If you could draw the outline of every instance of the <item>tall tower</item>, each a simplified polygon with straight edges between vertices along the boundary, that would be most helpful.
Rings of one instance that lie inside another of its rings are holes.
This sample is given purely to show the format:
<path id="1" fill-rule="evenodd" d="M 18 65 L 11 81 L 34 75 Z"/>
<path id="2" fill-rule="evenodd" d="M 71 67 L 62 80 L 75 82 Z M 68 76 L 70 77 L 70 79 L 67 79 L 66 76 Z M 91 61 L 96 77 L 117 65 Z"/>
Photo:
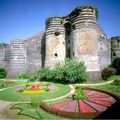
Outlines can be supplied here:
<path id="1" fill-rule="evenodd" d="M 120 36 L 115 36 L 117 37 L 112 37 L 111 40 L 111 45 L 112 55 L 112 59 L 117 58 L 115 57 L 120 57 Z"/>
<path id="2" fill-rule="evenodd" d="M 55 66 L 56 64 L 65 60 L 65 43 L 66 45 L 65 40 L 65 29 L 63 25 L 63 18 L 58 17 L 54 17 L 52 18 L 48 18 L 46 22 L 46 35 L 45 33 L 46 39 L 46 45 L 45 49 L 46 47 L 45 51 L 46 49 L 45 58 L 45 67 L 51 67 L 51 68 Z"/>
<path id="3" fill-rule="evenodd" d="M 90 80 L 95 79 L 93 80 L 98 80 L 102 77 L 101 76 L 100 72 L 103 66 L 103 59 L 105 63 L 104 67 L 110 64 L 110 50 L 109 52 L 110 43 L 105 34 L 102 30 L 97 21 L 98 17 L 98 11 L 96 8 L 89 6 L 82 6 L 84 7 L 79 7 L 72 11 L 70 15 L 69 14 L 71 21 L 71 46 L 72 44 L 71 52 L 72 58 L 78 60 L 78 61 L 82 61 L 85 63 L 86 69 L 89 74 L 89 78 Z M 104 56 L 103 57 L 103 53 L 108 53 Z"/>
<path id="4" fill-rule="evenodd" d="M 26 49 L 24 44 L 23 41 L 22 41 L 18 39 L 17 40 L 11 41 L 10 46 L 10 62 L 9 71 L 10 71 L 8 76 L 11 77 L 18 77 L 19 74 L 26 72 L 27 68 L 27 62 Z"/>

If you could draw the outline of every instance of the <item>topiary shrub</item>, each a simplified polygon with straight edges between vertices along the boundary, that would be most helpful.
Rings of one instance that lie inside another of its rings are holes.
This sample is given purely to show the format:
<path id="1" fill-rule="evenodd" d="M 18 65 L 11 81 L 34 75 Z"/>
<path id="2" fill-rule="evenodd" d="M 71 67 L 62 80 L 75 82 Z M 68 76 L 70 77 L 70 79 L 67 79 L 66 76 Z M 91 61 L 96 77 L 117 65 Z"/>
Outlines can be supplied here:
<path id="1" fill-rule="evenodd" d="M 0 79 L 1 79 L 5 78 L 7 74 L 7 70 L 3 68 L 0 68 Z"/>
<path id="2" fill-rule="evenodd" d="M 116 58 L 112 61 L 112 65 L 110 65 L 118 71 L 115 73 L 120 75 L 120 58 L 116 57 L 118 58 Z"/>
<path id="3" fill-rule="evenodd" d="M 116 69 L 115 69 L 111 67 L 106 67 L 108 68 L 104 68 L 101 74 L 102 74 L 102 78 L 105 80 L 109 77 L 115 74 L 116 73 Z"/>
<path id="4" fill-rule="evenodd" d="M 75 94 L 74 92 L 73 99 L 76 100 L 87 100 L 87 98 L 84 92 L 82 87 L 76 87 L 75 90 Z"/>

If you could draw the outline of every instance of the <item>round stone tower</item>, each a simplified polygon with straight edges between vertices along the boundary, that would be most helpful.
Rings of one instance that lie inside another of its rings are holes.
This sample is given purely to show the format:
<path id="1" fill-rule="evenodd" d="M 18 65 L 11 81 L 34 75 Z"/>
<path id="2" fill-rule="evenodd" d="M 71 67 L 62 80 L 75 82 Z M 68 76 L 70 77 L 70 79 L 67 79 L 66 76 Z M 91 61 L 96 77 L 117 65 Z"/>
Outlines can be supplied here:
<path id="1" fill-rule="evenodd" d="M 72 44 L 71 52 L 72 58 L 78 60 L 78 61 L 82 61 L 85 63 L 86 69 L 89 74 L 89 79 L 92 80 L 99 80 L 101 77 L 101 72 L 100 72 L 103 66 L 105 67 L 106 66 L 109 64 L 110 64 L 110 50 L 109 52 L 110 47 L 110 43 L 105 34 L 102 30 L 97 21 L 98 17 L 98 11 L 96 8 L 89 6 L 82 6 L 84 7 L 79 7 L 72 11 L 70 15 L 71 25 L 71 46 Z M 106 54 L 105 56 L 102 54 Z"/>
<path id="2" fill-rule="evenodd" d="M 120 57 L 120 36 L 115 36 L 117 37 L 112 37 L 111 40 L 111 45 L 112 55 L 112 59 L 117 58 L 115 57 Z"/>
<path id="3" fill-rule="evenodd" d="M 46 49 L 45 56 L 45 67 L 48 67 L 53 68 L 56 64 L 65 60 L 66 53 L 65 52 L 66 49 L 65 48 L 66 45 L 65 40 L 65 29 L 63 25 L 63 18 L 58 17 L 54 17 L 52 18 L 48 18 L 46 21 L 46 34 L 45 32 L 46 41 L 45 46 L 46 44 L 45 51 Z"/>

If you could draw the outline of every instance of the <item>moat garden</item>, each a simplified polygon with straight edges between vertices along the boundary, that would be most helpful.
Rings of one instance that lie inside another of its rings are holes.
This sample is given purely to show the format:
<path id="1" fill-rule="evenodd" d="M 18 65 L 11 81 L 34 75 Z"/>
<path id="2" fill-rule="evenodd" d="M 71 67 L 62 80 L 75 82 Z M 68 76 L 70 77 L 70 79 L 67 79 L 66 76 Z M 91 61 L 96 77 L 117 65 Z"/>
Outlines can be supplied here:
<path id="1" fill-rule="evenodd" d="M 39 119 L 37 120 L 44 119 L 81 119 L 79 118 L 85 119 L 90 118 L 88 119 L 99 118 L 117 118 L 119 114 L 118 112 L 120 105 L 120 80 L 119 69 L 116 69 L 111 66 L 103 70 L 102 74 L 103 80 L 96 82 L 90 82 L 86 81 L 87 77 L 88 77 L 84 67 L 83 63 L 78 63 L 71 61 L 66 61 L 64 66 L 59 64 L 54 70 L 44 68 L 39 70 L 33 75 L 26 73 L 20 74 L 19 78 L 13 79 L 3 78 L 5 79 L 0 79 L 0 119 Z"/>

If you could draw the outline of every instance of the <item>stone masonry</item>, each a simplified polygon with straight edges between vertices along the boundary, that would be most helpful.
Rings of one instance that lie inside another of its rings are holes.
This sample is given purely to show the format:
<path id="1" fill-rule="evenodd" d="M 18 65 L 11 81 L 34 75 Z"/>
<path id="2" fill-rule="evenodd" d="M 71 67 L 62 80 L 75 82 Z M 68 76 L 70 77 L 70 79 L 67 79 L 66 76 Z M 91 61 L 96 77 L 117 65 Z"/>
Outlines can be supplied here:
<path id="1" fill-rule="evenodd" d="M 98 10 L 95 8 L 91 6 L 82 6 L 84 7 L 79 7 L 75 9 L 69 14 L 67 16 L 61 17 L 56 17 L 48 18 L 46 21 L 46 30 L 45 32 L 41 32 L 25 40 L 20 40 L 18 39 L 11 42 L 10 45 L 0 48 L 0 67 L 5 67 L 8 71 L 8 77 L 16 77 L 21 73 L 26 72 L 30 72 L 34 73 L 38 68 L 44 67 L 48 67 L 53 68 L 57 63 L 62 62 L 67 58 L 79 61 L 83 61 L 85 63 L 86 69 L 89 74 L 89 80 L 100 80 L 101 76 L 101 70 L 102 70 L 106 67 L 111 64 L 111 53 L 113 58 L 115 54 L 115 56 L 120 56 L 120 45 L 118 41 L 112 40 L 112 50 L 111 47 L 111 41 L 106 35 L 101 28 L 98 23 Z"/>

